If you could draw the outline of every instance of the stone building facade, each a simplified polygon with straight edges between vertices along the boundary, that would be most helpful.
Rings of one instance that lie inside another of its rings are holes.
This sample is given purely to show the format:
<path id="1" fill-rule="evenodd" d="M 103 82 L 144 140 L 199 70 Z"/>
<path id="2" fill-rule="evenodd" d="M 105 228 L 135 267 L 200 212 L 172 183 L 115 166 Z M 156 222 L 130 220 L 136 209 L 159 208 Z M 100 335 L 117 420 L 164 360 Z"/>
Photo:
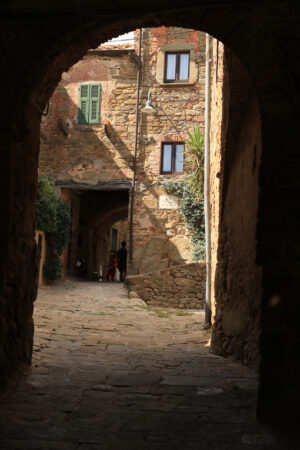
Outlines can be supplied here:
<path id="1" fill-rule="evenodd" d="M 204 125 L 204 63 L 205 37 L 204 33 L 188 29 L 159 27 L 142 29 L 141 52 L 139 56 L 140 31 L 136 30 L 131 37 L 110 42 L 90 51 L 76 64 L 62 74 L 62 78 L 50 100 L 48 115 L 44 117 L 42 124 L 39 175 L 50 175 L 54 177 L 61 196 L 69 203 L 72 209 L 72 230 L 69 248 L 64 254 L 64 266 L 72 273 L 75 269 L 76 258 L 81 257 L 87 259 L 89 273 L 107 262 L 109 248 L 106 237 L 115 222 L 129 218 L 128 237 L 131 256 L 130 273 L 145 273 L 191 262 L 192 244 L 176 200 L 165 193 L 163 183 L 165 179 L 182 180 L 186 171 L 184 164 L 184 143 L 189 129 Z M 142 112 L 150 92 L 155 109 L 149 114 Z M 134 193 L 132 189 L 133 171 L 135 171 Z"/>
<path id="2" fill-rule="evenodd" d="M 2 93 L 1 165 L 4 169 L 0 181 L 1 206 L 0 263 L 1 291 L 0 361 L 1 365 L 0 384 L 8 380 L 22 365 L 31 363 L 33 335 L 32 311 L 37 289 L 35 282 L 37 274 L 37 247 L 35 241 L 35 206 L 37 187 L 41 116 L 63 73 L 80 60 L 88 50 L 116 35 L 143 26 L 178 25 L 199 30 L 204 30 L 226 44 L 244 65 L 250 76 L 258 99 L 259 109 L 262 153 L 258 180 L 253 179 L 253 190 L 259 190 L 258 209 L 250 202 L 236 202 L 237 190 L 227 188 L 227 180 L 234 176 L 238 187 L 243 183 L 243 177 L 238 181 L 239 164 L 228 165 L 231 156 L 239 157 L 244 150 L 238 147 L 225 146 L 223 157 L 224 163 L 220 186 L 220 197 L 215 199 L 222 207 L 218 226 L 222 227 L 225 208 L 235 199 L 232 211 L 242 217 L 249 211 L 252 225 L 256 221 L 256 241 L 249 250 L 255 254 L 263 275 L 256 282 L 263 294 L 252 299 L 259 304 L 261 319 L 255 332 L 260 335 L 260 344 L 257 348 L 261 358 L 259 371 L 258 412 L 261 420 L 298 424 L 300 416 L 299 366 L 299 329 L 300 313 L 299 290 L 300 269 L 299 248 L 299 110 L 300 72 L 298 43 L 300 8 L 299 2 L 291 1 L 230 2 L 223 0 L 208 2 L 204 0 L 190 0 L 188 7 L 177 8 L 171 0 L 147 2 L 143 0 L 126 2 L 126 8 L 109 7 L 98 0 L 87 0 L 83 3 L 65 0 L 45 2 L 3 2 L 0 7 L 2 18 L 0 33 L 2 38 L 1 57 L 1 75 L 5 88 Z M 232 250 L 222 265 L 222 252 L 226 245 L 226 234 L 222 234 L 216 244 L 218 253 L 216 262 L 223 272 L 238 278 L 242 275 L 247 283 L 247 276 L 243 266 L 238 264 L 240 260 L 239 246 L 229 246 Z M 224 277 L 216 275 L 214 283 L 218 288 L 216 298 L 217 305 L 228 295 Z M 238 103 L 240 94 L 236 88 L 242 88 L 244 81 L 228 78 L 227 89 Z M 227 121 L 233 120 L 234 110 L 228 109 Z M 241 245 L 249 238 L 237 232 Z M 231 238 L 235 230 L 235 221 L 230 221 Z M 223 319 L 231 311 L 227 308 L 223 310 Z"/>

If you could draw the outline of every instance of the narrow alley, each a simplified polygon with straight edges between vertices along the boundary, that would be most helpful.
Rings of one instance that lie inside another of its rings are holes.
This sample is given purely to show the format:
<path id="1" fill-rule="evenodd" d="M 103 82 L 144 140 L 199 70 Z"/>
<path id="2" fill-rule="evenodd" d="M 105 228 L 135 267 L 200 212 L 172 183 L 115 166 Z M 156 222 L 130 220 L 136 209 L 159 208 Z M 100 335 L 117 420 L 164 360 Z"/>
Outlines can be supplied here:
<path id="1" fill-rule="evenodd" d="M 0 449 L 101 449 L 122 450 L 170 449 L 225 450 L 275 449 L 281 448 L 273 436 L 255 421 L 255 414 L 257 381 L 255 375 L 246 368 L 209 353 L 208 345 L 209 333 L 203 329 L 203 312 L 149 307 L 141 299 L 129 299 L 126 289 L 119 283 L 112 284 L 70 280 L 53 286 L 41 286 L 35 305 L 35 333 L 33 363 L 26 376 L 0 400 Z"/>

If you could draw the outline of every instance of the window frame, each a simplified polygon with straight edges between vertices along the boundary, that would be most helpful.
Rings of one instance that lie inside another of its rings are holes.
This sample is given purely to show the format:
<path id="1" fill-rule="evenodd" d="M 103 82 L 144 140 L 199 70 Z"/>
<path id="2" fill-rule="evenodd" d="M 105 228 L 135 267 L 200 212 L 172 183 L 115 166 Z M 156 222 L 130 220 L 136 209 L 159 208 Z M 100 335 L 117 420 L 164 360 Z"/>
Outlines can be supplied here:
<path id="1" fill-rule="evenodd" d="M 185 146 L 184 142 L 179 142 L 175 141 L 177 142 L 162 142 L 161 145 L 161 157 L 160 174 L 164 175 L 183 174 L 184 172 L 184 162 L 185 150 Z M 164 147 L 166 145 L 170 145 L 172 146 L 171 165 L 171 171 L 163 171 L 163 167 Z M 182 145 L 184 146 L 183 155 L 183 170 L 181 171 L 175 171 L 176 163 L 176 155 L 177 145 Z"/>
<path id="2" fill-rule="evenodd" d="M 167 51 L 165 52 L 164 73 L 164 83 L 185 83 L 189 82 L 190 78 L 190 52 L 189 50 L 183 51 L 185 50 L 181 51 Z M 179 79 L 180 67 L 180 55 L 182 55 L 183 54 L 187 54 L 189 55 L 188 68 L 188 78 L 184 79 Z M 171 80 L 167 79 L 167 69 L 168 65 L 167 62 L 168 60 L 167 55 L 170 55 L 168 54 L 175 55 L 176 55 L 175 75 L 175 79 Z"/>
<path id="3" fill-rule="evenodd" d="M 82 125 L 83 124 L 96 124 L 100 123 L 101 109 L 101 95 L 102 87 L 101 83 L 97 82 L 83 82 L 85 83 L 80 83 L 78 89 L 79 93 L 78 106 L 78 124 Z M 82 99 L 87 99 L 87 105 L 88 119 L 86 120 L 82 111 Z M 97 103 L 96 117 L 94 120 L 92 117 L 92 103 L 95 98 Z M 92 87 L 97 85 L 98 89 L 98 97 L 92 96 Z M 82 96 L 82 87 L 87 85 L 87 96 L 85 97 Z"/>

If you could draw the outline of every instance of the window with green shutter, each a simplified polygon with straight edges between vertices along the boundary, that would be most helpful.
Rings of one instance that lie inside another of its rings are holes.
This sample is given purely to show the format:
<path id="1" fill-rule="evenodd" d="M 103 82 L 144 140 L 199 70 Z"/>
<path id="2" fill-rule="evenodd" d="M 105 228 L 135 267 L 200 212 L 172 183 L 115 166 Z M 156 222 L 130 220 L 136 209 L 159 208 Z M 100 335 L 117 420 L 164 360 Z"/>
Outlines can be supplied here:
<path id="1" fill-rule="evenodd" d="M 79 88 L 79 102 L 78 119 L 78 123 L 99 123 L 100 113 L 100 102 L 101 84 L 81 84 Z"/>

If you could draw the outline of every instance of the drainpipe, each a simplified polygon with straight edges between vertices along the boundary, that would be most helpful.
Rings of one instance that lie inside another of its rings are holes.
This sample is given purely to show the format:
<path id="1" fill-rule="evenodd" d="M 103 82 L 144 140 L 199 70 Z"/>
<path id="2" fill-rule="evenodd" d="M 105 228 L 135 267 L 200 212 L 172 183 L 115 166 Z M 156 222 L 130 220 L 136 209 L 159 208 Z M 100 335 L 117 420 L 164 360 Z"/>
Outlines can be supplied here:
<path id="1" fill-rule="evenodd" d="M 133 173 L 131 190 L 130 205 L 129 231 L 129 258 L 131 265 L 133 261 L 133 214 L 135 194 L 136 170 L 137 152 L 138 148 L 138 144 L 139 114 L 139 103 L 140 91 L 141 69 L 141 53 L 142 37 L 143 29 L 139 29 L 139 40 L 137 60 L 137 78 L 136 101 L 136 106 L 135 129 L 134 156 L 133 157 Z"/>
<path id="2" fill-rule="evenodd" d="M 210 106 L 211 100 L 210 75 L 211 53 L 210 55 L 211 38 L 209 34 L 206 34 L 206 55 L 205 78 L 205 139 L 204 162 L 204 202 L 205 224 L 205 237 L 206 259 L 206 284 L 205 307 L 205 323 L 211 326 L 211 242 L 210 197 L 210 125 Z"/>

